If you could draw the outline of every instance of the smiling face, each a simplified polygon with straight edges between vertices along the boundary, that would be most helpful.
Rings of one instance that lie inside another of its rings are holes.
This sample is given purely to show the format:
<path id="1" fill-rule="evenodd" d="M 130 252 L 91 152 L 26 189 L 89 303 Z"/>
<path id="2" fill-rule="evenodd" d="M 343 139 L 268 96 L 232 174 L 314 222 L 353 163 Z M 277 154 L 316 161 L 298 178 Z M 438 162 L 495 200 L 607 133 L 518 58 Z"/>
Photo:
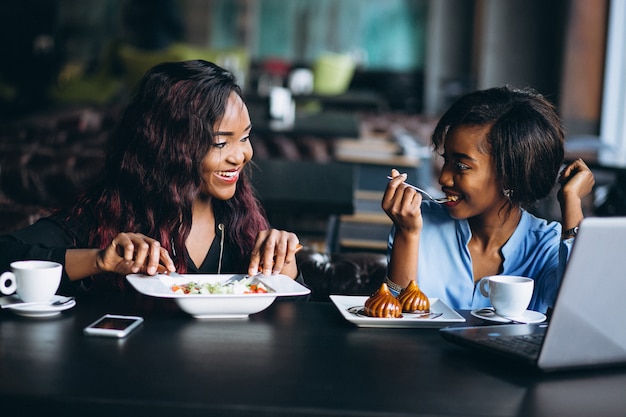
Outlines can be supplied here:
<path id="1" fill-rule="evenodd" d="M 444 192 L 450 201 L 444 204 L 453 218 L 464 219 L 479 217 L 499 216 L 502 208 L 508 201 L 503 194 L 501 184 L 497 176 L 494 164 L 491 156 L 488 152 L 489 146 L 485 139 L 490 129 L 491 125 L 472 126 L 460 125 L 446 134 L 443 149 L 444 164 L 439 177 L 439 182 Z"/>
<path id="2" fill-rule="evenodd" d="M 232 93 L 229 98 L 223 118 L 214 126 L 213 137 L 214 141 L 209 151 L 202 160 L 201 167 L 204 188 L 201 193 L 206 197 L 212 197 L 222 200 L 227 200 L 233 197 L 235 193 L 237 182 L 244 166 L 251 160 L 253 152 L 250 140 L 251 123 L 247 108 L 238 94 Z"/>

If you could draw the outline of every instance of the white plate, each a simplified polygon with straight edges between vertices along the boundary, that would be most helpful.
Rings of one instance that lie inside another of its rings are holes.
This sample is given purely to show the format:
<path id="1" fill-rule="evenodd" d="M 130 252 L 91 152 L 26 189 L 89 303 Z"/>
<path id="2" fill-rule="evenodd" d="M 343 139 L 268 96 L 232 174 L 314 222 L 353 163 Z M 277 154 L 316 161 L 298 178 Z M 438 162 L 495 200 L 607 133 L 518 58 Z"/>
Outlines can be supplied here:
<path id="1" fill-rule="evenodd" d="M 531 324 L 540 323 L 546 320 L 546 316 L 539 312 L 531 310 L 526 310 L 524 314 L 520 316 L 514 317 L 504 317 L 496 315 L 490 308 L 482 308 L 480 309 L 472 310 L 471 313 L 474 317 L 490 321 L 504 323 L 509 323 L 512 321 L 518 321 Z"/>
<path id="2" fill-rule="evenodd" d="M 44 304 L 17 306 L 10 308 L 12 312 L 21 316 L 38 318 L 43 317 L 50 317 L 58 315 L 63 311 L 67 310 L 75 306 L 77 301 L 72 300 L 67 303 L 60 305 L 52 305 Z M 19 303 L 21 300 L 15 295 L 7 297 L 3 297 L 0 301 L 1 304 L 8 304 Z M 67 298 L 67 297 L 55 295 L 50 301 L 50 303 Z"/>
<path id="3" fill-rule="evenodd" d="M 276 297 L 301 296 L 309 294 L 310 290 L 285 275 L 258 275 L 254 278 L 269 288 L 269 293 L 239 294 L 186 294 L 174 293 L 170 287 L 175 284 L 181 285 L 192 281 L 200 283 L 218 283 L 223 282 L 231 278 L 238 280 L 246 276 L 242 274 L 184 274 L 179 277 L 164 275 L 149 276 L 138 274 L 132 274 L 125 277 L 140 293 L 150 296 L 174 299 L 182 310 L 197 318 L 216 319 L 246 318 L 250 315 L 261 311 L 270 306 Z"/>
<path id="4" fill-rule="evenodd" d="M 437 328 L 444 327 L 453 323 L 461 323 L 467 320 L 445 304 L 442 300 L 435 298 L 429 298 L 432 313 L 442 313 L 441 316 L 432 318 L 417 318 L 418 315 L 403 313 L 403 318 L 377 318 L 364 316 L 351 311 L 360 310 L 368 298 L 367 296 L 355 296 L 331 295 L 330 298 L 345 319 L 360 327 L 395 328 Z"/>

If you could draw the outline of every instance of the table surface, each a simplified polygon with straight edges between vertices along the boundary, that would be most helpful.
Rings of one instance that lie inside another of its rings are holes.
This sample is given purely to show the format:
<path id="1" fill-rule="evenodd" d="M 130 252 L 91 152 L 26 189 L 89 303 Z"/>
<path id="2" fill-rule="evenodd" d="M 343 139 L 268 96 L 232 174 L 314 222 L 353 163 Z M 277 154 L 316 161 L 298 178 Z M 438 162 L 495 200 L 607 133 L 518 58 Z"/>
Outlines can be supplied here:
<path id="1" fill-rule="evenodd" d="M 197 415 L 262 416 L 407 416 L 626 416 L 626 369 L 580 371 L 553 375 L 544 375 L 466 350 L 443 340 L 436 329 L 386 329 L 358 328 L 344 319 L 333 304 L 279 299 L 266 310 L 245 320 L 197 320 L 180 311 L 172 301 L 129 293 L 97 299 L 79 299 L 75 307 L 54 318 L 36 319 L 20 317 L 8 311 L 0 311 L 0 409 L 5 416 L 11 411 L 21 416 L 38 414 L 43 409 L 63 411 L 65 415 L 193 416 Z M 105 313 L 142 315 L 146 321 L 136 332 L 122 340 L 82 335 L 83 328 Z M 479 320 L 462 311 L 472 324 Z"/>

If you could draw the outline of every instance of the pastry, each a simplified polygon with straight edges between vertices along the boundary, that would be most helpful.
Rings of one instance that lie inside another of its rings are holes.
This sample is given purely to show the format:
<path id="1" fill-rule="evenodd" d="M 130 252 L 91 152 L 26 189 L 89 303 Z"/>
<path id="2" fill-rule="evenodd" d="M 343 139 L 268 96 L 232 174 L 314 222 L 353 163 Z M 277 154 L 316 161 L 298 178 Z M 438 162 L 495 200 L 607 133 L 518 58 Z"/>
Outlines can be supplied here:
<path id="1" fill-rule="evenodd" d="M 426 313 L 430 312 L 430 303 L 428 297 L 420 290 L 415 281 L 411 281 L 408 286 L 401 291 L 397 297 L 401 305 L 403 312 L 412 313 Z"/>
<path id="2" fill-rule="evenodd" d="M 367 299 L 364 305 L 364 313 L 368 316 L 382 318 L 398 318 L 402 317 L 402 310 L 401 305 L 398 299 L 392 295 L 386 283 L 383 283 L 377 291 Z"/>

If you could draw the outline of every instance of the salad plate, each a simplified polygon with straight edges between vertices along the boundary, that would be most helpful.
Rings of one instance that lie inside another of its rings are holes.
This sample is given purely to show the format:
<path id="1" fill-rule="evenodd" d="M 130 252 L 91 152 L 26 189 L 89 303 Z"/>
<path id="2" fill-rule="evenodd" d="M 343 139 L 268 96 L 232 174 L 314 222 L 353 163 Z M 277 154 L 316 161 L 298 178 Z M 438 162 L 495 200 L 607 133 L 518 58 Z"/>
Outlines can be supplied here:
<path id="1" fill-rule="evenodd" d="M 261 311 L 270 306 L 277 297 L 305 296 L 311 291 L 286 275 L 264 275 L 260 274 L 252 277 L 242 274 L 185 274 L 174 276 L 160 274 L 153 276 L 138 274 L 130 274 L 125 277 L 137 291 L 148 296 L 174 299 L 181 309 L 196 318 L 205 319 L 245 319 L 250 315 Z M 180 289 L 191 283 L 198 289 L 202 288 L 199 293 L 186 293 Z M 263 286 L 265 292 L 246 293 L 251 290 L 251 286 Z"/>
<path id="2" fill-rule="evenodd" d="M 429 298 L 431 314 L 419 314 L 403 313 L 403 317 L 399 318 L 379 318 L 366 316 L 361 312 L 365 302 L 369 297 L 365 296 L 330 295 L 330 298 L 344 318 L 359 327 L 392 328 L 439 328 L 447 326 L 454 323 L 460 323 L 465 322 L 465 318 L 459 314 L 440 299 L 434 298 Z"/>

